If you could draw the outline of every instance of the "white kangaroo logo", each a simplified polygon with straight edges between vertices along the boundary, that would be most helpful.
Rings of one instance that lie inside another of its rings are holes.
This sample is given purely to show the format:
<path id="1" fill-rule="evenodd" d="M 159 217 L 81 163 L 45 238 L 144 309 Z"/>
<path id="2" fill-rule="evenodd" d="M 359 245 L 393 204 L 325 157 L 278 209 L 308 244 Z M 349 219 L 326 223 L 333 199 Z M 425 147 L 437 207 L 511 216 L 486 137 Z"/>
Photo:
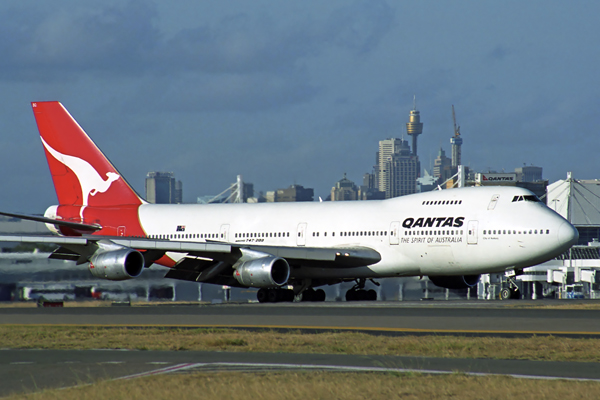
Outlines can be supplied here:
<path id="1" fill-rule="evenodd" d="M 89 195 L 94 196 L 98 193 L 103 193 L 107 191 L 113 182 L 121 178 L 118 174 L 111 172 L 106 173 L 107 180 L 104 180 L 101 176 L 87 161 L 73 156 L 62 154 L 51 147 L 41 138 L 43 145 L 47 150 L 55 159 L 63 164 L 74 172 L 79 182 L 83 197 L 80 215 L 83 222 L 83 214 L 84 210 L 88 205 Z"/>

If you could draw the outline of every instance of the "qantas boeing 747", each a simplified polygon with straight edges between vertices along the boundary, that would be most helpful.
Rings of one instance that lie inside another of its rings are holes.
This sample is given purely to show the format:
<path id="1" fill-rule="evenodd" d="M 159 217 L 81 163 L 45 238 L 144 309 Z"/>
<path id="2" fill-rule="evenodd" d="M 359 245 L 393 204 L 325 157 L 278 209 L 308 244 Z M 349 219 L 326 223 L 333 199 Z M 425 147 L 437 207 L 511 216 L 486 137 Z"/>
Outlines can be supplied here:
<path id="1" fill-rule="evenodd" d="M 364 289 L 366 280 L 391 277 L 428 276 L 435 285 L 448 288 L 464 288 L 475 285 L 482 273 L 513 271 L 517 274 L 524 268 L 552 259 L 577 242 L 578 232 L 571 224 L 546 206 L 532 192 L 516 187 L 477 187 L 435 191 L 378 201 L 236 204 L 192 204 L 168 205 L 150 204 L 140 198 L 62 105 L 54 101 L 31 103 L 57 194 L 58 204 L 47 209 L 44 217 L 0 213 L 46 223 L 55 236 L 0 236 L 0 241 L 55 243 L 59 246 L 49 257 L 85 263 L 94 277 L 112 280 L 134 279 L 154 263 L 171 268 L 164 277 L 169 278 L 233 286 L 258 288 L 258 301 L 325 300 L 325 292 L 319 286 L 355 281 L 356 285 L 346 293 L 346 300 L 376 300 L 375 291 Z"/>

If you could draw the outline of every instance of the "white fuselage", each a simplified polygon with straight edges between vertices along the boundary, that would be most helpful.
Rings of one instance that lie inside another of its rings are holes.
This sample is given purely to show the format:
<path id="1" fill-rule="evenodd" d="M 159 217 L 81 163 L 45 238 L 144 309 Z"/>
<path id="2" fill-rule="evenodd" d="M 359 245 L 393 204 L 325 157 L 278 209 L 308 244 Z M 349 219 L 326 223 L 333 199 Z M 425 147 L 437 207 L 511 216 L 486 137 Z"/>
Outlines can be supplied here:
<path id="1" fill-rule="evenodd" d="M 522 188 L 497 186 L 444 190 L 411 195 L 387 200 L 375 201 L 187 205 L 165 205 L 145 204 L 139 207 L 140 222 L 148 237 L 176 241 L 197 242 L 214 241 L 238 244 L 296 247 L 369 247 L 380 253 L 381 261 L 368 267 L 352 268 L 300 268 L 292 271 L 293 278 L 345 278 L 435 275 L 469 275 L 503 271 L 510 268 L 522 268 L 546 261 L 565 251 L 577 240 L 577 230 L 563 218 L 540 202 L 525 200 L 524 196 L 533 197 L 532 193 Z M 175 259 L 184 255 L 168 254 Z"/>

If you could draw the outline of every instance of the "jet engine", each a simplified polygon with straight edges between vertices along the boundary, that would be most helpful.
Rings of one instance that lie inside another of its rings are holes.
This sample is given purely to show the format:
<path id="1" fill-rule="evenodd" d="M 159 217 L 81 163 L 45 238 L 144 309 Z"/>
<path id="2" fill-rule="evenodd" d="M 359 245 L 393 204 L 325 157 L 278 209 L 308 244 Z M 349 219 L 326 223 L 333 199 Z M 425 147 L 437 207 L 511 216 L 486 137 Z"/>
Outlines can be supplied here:
<path id="1" fill-rule="evenodd" d="M 249 287 L 266 288 L 270 288 L 283 285 L 288 281 L 290 274 L 290 269 L 289 265 L 285 259 L 268 254 L 250 250 L 243 249 L 244 256 L 234 265 L 234 278 L 241 284 Z"/>
<path id="2" fill-rule="evenodd" d="M 112 280 L 125 280 L 138 277 L 141 273 L 145 264 L 143 255 L 139 251 L 125 247 L 116 250 L 104 251 L 100 249 L 90 258 L 89 269 L 94 277 L 105 279 Z"/>
<path id="3" fill-rule="evenodd" d="M 461 276 L 428 276 L 434 285 L 445 288 L 452 289 L 463 289 L 475 286 L 479 282 L 480 275 L 465 275 Z"/>

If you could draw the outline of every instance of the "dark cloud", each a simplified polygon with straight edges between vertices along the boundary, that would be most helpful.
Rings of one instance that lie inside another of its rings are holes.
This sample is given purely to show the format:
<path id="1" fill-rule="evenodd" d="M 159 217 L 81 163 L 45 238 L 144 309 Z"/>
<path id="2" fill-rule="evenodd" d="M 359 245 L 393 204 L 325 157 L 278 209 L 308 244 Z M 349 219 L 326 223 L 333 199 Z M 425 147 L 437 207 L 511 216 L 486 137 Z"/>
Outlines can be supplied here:
<path id="1" fill-rule="evenodd" d="M 389 6 L 385 1 L 371 1 L 365 2 L 361 1 L 342 8 L 332 13 L 326 24 L 324 38 L 329 38 L 335 44 L 352 50 L 360 54 L 367 53 L 371 51 L 377 47 L 382 39 L 390 30 L 393 26 L 395 15 L 394 9 Z"/>
<path id="2" fill-rule="evenodd" d="M 299 60 L 320 54 L 324 49 L 324 44 L 329 43 L 363 52 L 375 47 L 390 27 L 392 16 L 388 6 L 381 2 L 358 3 L 335 12 L 324 24 L 306 20 L 281 27 L 269 15 L 251 16 L 242 13 L 229 15 L 210 25 L 202 25 L 192 29 L 183 29 L 166 39 L 157 28 L 157 11 L 151 3 L 134 0 L 121 5 L 87 9 L 59 10 L 46 14 L 14 9 L 0 16 L 0 49 L 3 55 L 0 67 L 4 72 L 14 73 L 28 71 L 60 70 L 70 74 L 102 71 L 113 73 L 173 72 L 179 70 L 207 72 L 216 74 L 270 72 L 286 72 L 294 69 Z"/>
<path id="3" fill-rule="evenodd" d="M 129 105 L 140 99 L 154 98 L 157 107 L 168 105 L 180 111 L 204 109 L 216 110 L 252 111 L 279 108 L 308 101 L 322 89 L 311 82 L 306 63 L 335 46 L 356 53 L 364 53 L 374 48 L 389 29 L 393 14 L 384 2 L 358 2 L 334 12 L 329 18 L 319 19 L 303 18 L 283 25 L 266 13 L 251 15 L 241 12 L 232 12 L 213 22 L 179 30 L 168 37 L 159 29 L 157 9 L 149 2 L 134 0 L 126 3 L 102 7 L 57 8 L 47 13 L 15 8 L 0 16 L 0 66 L 0 81 L 62 82 L 89 78 L 104 79 L 109 86 L 121 78 L 142 82 L 139 78 L 152 80 L 150 86 L 140 86 L 139 93 L 130 92 Z"/>
<path id="4" fill-rule="evenodd" d="M 37 81 L 76 79 L 87 73 L 122 74 L 131 75 L 147 68 L 149 57 L 155 50 L 159 43 L 160 35 L 153 22 L 156 17 L 156 10 L 146 2 L 135 0 L 118 7 L 109 6 L 101 9 L 70 10 L 60 9 L 50 14 L 24 12 L 14 9 L 0 17 L 0 35 L 3 39 L 0 43 L 0 52 L 3 56 L 0 60 L 1 80 L 15 79 Z"/>

